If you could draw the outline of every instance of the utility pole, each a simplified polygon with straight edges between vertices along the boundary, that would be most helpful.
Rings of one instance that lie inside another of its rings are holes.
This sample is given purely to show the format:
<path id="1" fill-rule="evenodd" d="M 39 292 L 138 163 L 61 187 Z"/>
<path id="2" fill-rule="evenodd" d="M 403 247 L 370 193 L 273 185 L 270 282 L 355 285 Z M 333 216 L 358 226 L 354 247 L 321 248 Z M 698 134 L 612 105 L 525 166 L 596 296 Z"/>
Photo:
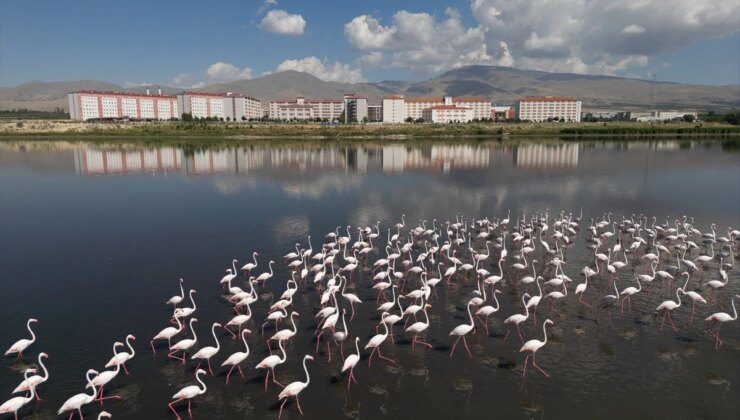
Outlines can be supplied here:
<path id="1" fill-rule="evenodd" d="M 656 75 L 655 71 L 652 71 L 652 75 L 651 94 L 651 104 L 653 115 L 653 120 L 657 119 L 657 111 L 655 107 L 655 91 Z"/>

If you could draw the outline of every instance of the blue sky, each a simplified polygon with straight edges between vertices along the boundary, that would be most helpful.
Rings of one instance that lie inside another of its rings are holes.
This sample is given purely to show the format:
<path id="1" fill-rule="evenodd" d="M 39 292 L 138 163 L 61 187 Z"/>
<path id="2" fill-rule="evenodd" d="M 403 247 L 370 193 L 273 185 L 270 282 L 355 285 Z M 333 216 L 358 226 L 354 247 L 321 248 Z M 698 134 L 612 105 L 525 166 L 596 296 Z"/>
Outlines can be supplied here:
<path id="1" fill-rule="evenodd" d="M 674 0 L 668 9 L 663 2 L 639 0 L 562 0 L 515 2 L 504 0 L 346 1 L 320 0 L 235 1 L 200 2 L 188 1 L 22 1 L 0 0 L 0 86 L 13 86 L 32 80 L 46 81 L 92 79 L 130 85 L 145 83 L 186 86 L 251 77 L 284 69 L 308 71 L 323 79 L 340 81 L 423 80 L 459 65 L 488 64 L 547 70 L 646 77 L 650 71 L 657 71 L 658 80 L 717 85 L 740 83 L 740 37 L 737 18 L 740 14 L 740 1 L 715 0 L 706 5 L 686 0 Z"/>

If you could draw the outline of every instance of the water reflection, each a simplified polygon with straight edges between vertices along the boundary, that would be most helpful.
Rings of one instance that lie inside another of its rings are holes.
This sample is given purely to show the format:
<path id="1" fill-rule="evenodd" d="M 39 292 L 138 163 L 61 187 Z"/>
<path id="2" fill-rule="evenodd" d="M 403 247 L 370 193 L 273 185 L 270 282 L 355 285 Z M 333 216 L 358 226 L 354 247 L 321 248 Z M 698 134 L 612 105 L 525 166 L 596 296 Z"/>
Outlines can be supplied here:
<path id="1" fill-rule="evenodd" d="M 514 161 L 518 168 L 544 169 L 559 168 L 572 168 L 578 166 L 579 148 L 578 144 L 565 144 L 557 145 L 535 144 L 517 146 Z"/>
<path id="2" fill-rule="evenodd" d="M 78 174 L 93 175 L 128 174 L 136 174 L 148 172 L 167 172 L 181 169 L 183 154 L 180 149 L 165 147 L 154 149 L 133 149 L 127 150 L 88 147 L 75 150 L 74 155 L 75 170 Z"/>

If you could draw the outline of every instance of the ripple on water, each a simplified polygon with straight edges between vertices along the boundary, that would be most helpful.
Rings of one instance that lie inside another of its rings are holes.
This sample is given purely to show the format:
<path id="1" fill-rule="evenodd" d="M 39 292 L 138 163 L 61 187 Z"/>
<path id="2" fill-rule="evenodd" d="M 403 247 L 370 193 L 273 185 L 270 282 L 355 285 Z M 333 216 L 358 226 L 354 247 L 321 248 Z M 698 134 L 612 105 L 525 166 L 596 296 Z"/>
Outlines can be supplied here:
<path id="1" fill-rule="evenodd" d="M 452 384 L 453 388 L 457 391 L 466 392 L 471 392 L 473 389 L 473 382 L 466 378 L 459 378 L 454 380 L 453 379 Z"/>

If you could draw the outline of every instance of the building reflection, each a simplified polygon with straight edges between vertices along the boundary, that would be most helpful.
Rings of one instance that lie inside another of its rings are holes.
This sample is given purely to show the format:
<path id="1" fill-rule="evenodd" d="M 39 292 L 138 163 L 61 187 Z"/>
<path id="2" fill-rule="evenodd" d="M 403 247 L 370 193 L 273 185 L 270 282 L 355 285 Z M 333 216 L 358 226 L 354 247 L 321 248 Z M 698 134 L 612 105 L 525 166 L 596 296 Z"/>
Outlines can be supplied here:
<path id="1" fill-rule="evenodd" d="M 405 171 L 423 170 L 428 171 L 440 171 L 480 169 L 487 168 L 490 164 L 490 148 L 471 145 L 434 145 L 427 147 L 410 148 L 403 145 L 389 145 L 383 146 L 382 163 L 383 171 L 387 173 L 401 173 Z"/>
<path id="2" fill-rule="evenodd" d="M 74 155 L 75 169 L 78 174 L 93 175 L 128 174 L 133 174 L 174 171 L 179 171 L 182 166 L 183 153 L 181 149 L 166 147 L 155 149 L 110 149 L 91 147 L 87 147 L 83 149 L 76 149 Z"/>
<path id="3" fill-rule="evenodd" d="M 528 145 L 520 145 L 516 147 L 514 155 L 514 162 L 517 168 L 524 169 L 558 169 L 573 168 L 578 165 L 579 153 L 579 144 L 530 144 Z"/>

